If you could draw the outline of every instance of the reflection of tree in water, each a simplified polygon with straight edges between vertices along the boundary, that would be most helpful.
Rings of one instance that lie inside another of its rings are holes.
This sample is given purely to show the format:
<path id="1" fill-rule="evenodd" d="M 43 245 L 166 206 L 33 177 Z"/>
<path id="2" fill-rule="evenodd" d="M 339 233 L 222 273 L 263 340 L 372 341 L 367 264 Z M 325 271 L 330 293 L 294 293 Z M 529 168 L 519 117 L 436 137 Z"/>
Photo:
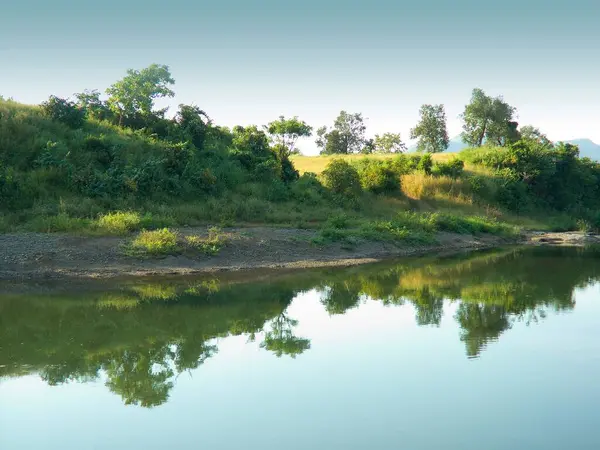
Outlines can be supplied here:
<path id="1" fill-rule="evenodd" d="M 298 324 L 297 320 L 289 318 L 285 313 L 282 313 L 269 323 L 270 330 L 266 331 L 264 339 L 260 346 L 272 352 L 278 357 L 280 357 L 285 354 L 293 358 L 310 348 L 310 340 L 298 337 L 293 334 L 293 328 Z"/>
<path id="2" fill-rule="evenodd" d="M 434 294 L 426 285 L 417 292 L 414 298 L 411 299 L 415 310 L 415 319 L 418 325 L 422 326 L 427 325 L 432 325 L 439 326 L 443 315 L 444 297 Z"/>
<path id="3" fill-rule="evenodd" d="M 511 324 L 505 309 L 503 306 L 472 303 L 460 303 L 456 312 L 455 317 L 462 330 L 460 338 L 464 343 L 465 341 L 467 356 L 471 358 L 478 356 L 482 349 L 491 341 L 497 340 L 501 333 L 510 328 Z"/>
<path id="4" fill-rule="evenodd" d="M 328 313 L 331 315 L 345 314 L 348 310 L 358 307 L 360 300 L 360 292 L 361 286 L 356 279 L 350 279 L 339 282 L 328 283 L 323 290 L 321 302 Z"/>

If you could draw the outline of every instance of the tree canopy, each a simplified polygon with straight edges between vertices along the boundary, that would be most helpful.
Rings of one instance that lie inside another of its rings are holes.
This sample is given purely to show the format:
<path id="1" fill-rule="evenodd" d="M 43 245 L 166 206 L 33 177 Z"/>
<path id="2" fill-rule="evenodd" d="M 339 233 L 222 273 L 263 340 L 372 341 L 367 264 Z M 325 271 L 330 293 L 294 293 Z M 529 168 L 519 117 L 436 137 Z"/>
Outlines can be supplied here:
<path id="1" fill-rule="evenodd" d="M 109 107 L 119 118 L 121 124 L 123 117 L 133 116 L 137 114 L 148 116 L 153 113 L 154 101 L 156 99 L 166 97 L 174 97 L 174 92 L 168 87 L 175 83 L 170 73 L 168 66 L 164 65 L 152 64 L 146 68 L 139 70 L 129 69 L 126 76 L 109 87 L 106 92 L 109 97 L 108 102 Z"/>
<path id="2" fill-rule="evenodd" d="M 518 123 L 513 120 L 516 109 L 505 102 L 501 96 L 493 98 L 489 96 L 481 89 L 476 88 L 472 91 L 471 102 L 465 106 L 464 112 L 460 115 L 463 120 L 463 131 L 461 135 L 463 142 L 472 146 L 481 146 L 485 141 L 493 144 L 502 146 L 518 140 L 517 127 Z"/>
<path id="3" fill-rule="evenodd" d="M 420 109 L 420 119 L 417 125 L 411 131 L 411 139 L 418 139 L 417 148 L 419 152 L 435 153 L 445 151 L 448 147 L 449 143 L 449 139 L 447 131 L 445 110 L 442 104 L 437 105 L 423 104 Z"/>
<path id="4" fill-rule="evenodd" d="M 299 138 L 304 137 L 310 137 L 312 134 L 312 127 L 305 122 L 299 120 L 297 116 L 286 119 L 283 115 L 277 120 L 269 123 L 265 128 L 277 145 L 283 147 L 288 154 L 297 153 L 296 144 Z"/>
<path id="5" fill-rule="evenodd" d="M 326 127 L 322 127 L 317 130 L 317 138 L 315 142 L 323 154 L 344 154 L 357 153 L 361 152 L 367 141 L 365 135 L 366 127 L 361 113 L 349 113 L 345 111 L 341 111 L 334 123 L 333 128 L 329 131 Z"/>
<path id="6" fill-rule="evenodd" d="M 377 153 L 398 153 L 402 152 L 406 150 L 406 146 L 403 142 L 399 133 L 391 133 L 387 132 L 382 135 L 376 134 L 374 140 L 374 151 Z"/>

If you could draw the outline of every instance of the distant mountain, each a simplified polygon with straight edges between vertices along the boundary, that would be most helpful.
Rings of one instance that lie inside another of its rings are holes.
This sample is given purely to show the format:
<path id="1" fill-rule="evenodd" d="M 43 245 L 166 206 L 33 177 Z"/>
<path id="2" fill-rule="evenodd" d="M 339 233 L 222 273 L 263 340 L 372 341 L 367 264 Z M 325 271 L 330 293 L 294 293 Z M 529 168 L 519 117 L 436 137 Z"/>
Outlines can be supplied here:
<path id="1" fill-rule="evenodd" d="M 451 153 L 458 152 L 468 147 L 468 145 L 464 144 L 461 139 L 460 135 L 453 138 L 449 141 L 449 146 L 445 153 Z M 415 152 L 417 148 L 415 144 L 407 148 L 408 153 L 409 152 Z"/>
<path id="2" fill-rule="evenodd" d="M 589 139 L 585 138 L 580 139 L 566 140 L 564 142 L 579 146 L 580 157 L 587 157 L 591 159 L 596 161 L 600 161 L 600 146 Z"/>
<path id="3" fill-rule="evenodd" d="M 563 142 L 579 146 L 580 157 L 588 157 L 593 160 L 600 161 L 600 145 L 595 143 L 591 140 L 586 138 L 579 138 L 581 139 L 564 140 Z M 450 153 L 459 152 L 469 146 L 463 143 L 460 136 L 456 136 L 450 140 L 448 149 L 444 153 Z M 408 146 L 408 152 L 416 152 L 416 145 Z"/>

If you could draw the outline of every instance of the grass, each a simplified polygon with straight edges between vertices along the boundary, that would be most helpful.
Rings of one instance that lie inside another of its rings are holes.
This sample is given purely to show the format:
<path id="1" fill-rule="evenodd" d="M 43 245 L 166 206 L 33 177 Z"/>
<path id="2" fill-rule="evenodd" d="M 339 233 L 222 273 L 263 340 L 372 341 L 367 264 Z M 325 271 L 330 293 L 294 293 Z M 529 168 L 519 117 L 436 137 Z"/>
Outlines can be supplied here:
<path id="1" fill-rule="evenodd" d="M 181 247 L 178 241 L 178 233 L 172 231 L 166 228 L 165 229 L 150 231 L 141 231 L 125 248 L 125 255 L 137 257 L 151 257 L 171 255 L 176 254 L 181 252 Z"/>
<path id="2" fill-rule="evenodd" d="M 190 235 L 184 236 L 177 232 L 166 228 L 155 230 L 146 230 L 142 231 L 122 248 L 125 255 L 139 258 L 156 257 L 162 257 L 170 255 L 177 255 L 183 253 L 201 253 L 205 255 L 214 256 L 228 243 L 227 237 L 217 227 L 210 227 L 207 237 L 195 235 Z"/>
<path id="3" fill-rule="evenodd" d="M 396 214 L 392 220 L 352 220 L 345 216 L 335 216 L 325 223 L 312 242 L 317 245 L 324 245 L 334 242 L 340 242 L 348 246 L 353 246 L 362 240 L 383 241 L 397 243 L 403 241 L 418 243 L 431 243 L 435 241 L 435 232 L 452 232 L 462 234 L 490 234 L 502 236 L 513 236 L 518 232 L 518 228 L 485 216 L 463 216 L 445 213 L 423 213 L 402 211 Z"/>
<path id="4" fill-rule="evenodd" d="M 208 237 L 203 237 L 195 235 L 185 237 L 185 241 L 189 247 L 207 255 L 214 255 L 218 254 L 222 247 L 227 244 L 228 240 L 226 236 L 216 227 L 211 227 L 209 230 Z"/>
<path id="5" fill-rule="evenodd" d="M 342 159 L 351 162 L 358 161 L 366 157 L 370 159 L 388 159 L 393 158 L 397 154 L 373 154 L 369 155 L 359 154 L 352 154 L 348 155 L 326 155 L 314 156 L 294 155 L 290 158 L 292 161 L 296 169 L 302 174 L 308 172 L 318 174 L 322 173 L 330 162 L 334 159 Z M 446 161 L 456 156 L 456 153 L 442 153 L 432 155 L 434 161 Z"/>
<path id="6" fill-rule="evenodd" d="M 125 234 L 139 229 L 141 222 L 140 214 L 135 212 L 113 212 L 100 216 L 97 222 L 97 228 L 111 234 Z"/>

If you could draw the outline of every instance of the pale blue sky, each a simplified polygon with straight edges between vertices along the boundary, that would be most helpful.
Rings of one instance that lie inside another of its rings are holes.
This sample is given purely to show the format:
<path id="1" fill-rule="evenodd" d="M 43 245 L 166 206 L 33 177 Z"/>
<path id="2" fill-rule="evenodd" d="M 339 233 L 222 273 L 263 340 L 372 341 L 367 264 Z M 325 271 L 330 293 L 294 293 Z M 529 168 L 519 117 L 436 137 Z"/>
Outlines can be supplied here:
<path id="1" fill-rule="evenodd" d="M 590 138 L 600 143 L 600 92 L 598 78 L 600 55 L 600 2 L 583 0 L 478 2 L 470 1 L 325 1 L 221 0 L 217 2 L 173 0 L 169 2 L 110 0 L 99 2 L 22 0 L 10 6 L 0 6 L 0 62 L 0 94 L 27 103 L 39 103 L 51 94 L 67 96 L 87 88 L 103 90 L 124 74 L 127 68 L 141 68 L 154 62 L 169 65 L 175 79 L 177 96 L 168 103 L 174 106 L 182 102 L 199 104 L 219 125 L 264 124 L 282 114 L 297 115 L 315 127 L 331 124 L 340 109 L 365 114 L 370 135 L 387 131 L 400 132 L 406 141 L 422 103 L 443 103 L 446 107 L 450 136 L 458 135 L 461 125 L 458 117 L 475 86 L 492 95 L 501 95 L 518 110 L 520 123 L 537 125 L 553 139 Z M 307 152 L 315 152 L 312 140 L 300 146 Z"/>

